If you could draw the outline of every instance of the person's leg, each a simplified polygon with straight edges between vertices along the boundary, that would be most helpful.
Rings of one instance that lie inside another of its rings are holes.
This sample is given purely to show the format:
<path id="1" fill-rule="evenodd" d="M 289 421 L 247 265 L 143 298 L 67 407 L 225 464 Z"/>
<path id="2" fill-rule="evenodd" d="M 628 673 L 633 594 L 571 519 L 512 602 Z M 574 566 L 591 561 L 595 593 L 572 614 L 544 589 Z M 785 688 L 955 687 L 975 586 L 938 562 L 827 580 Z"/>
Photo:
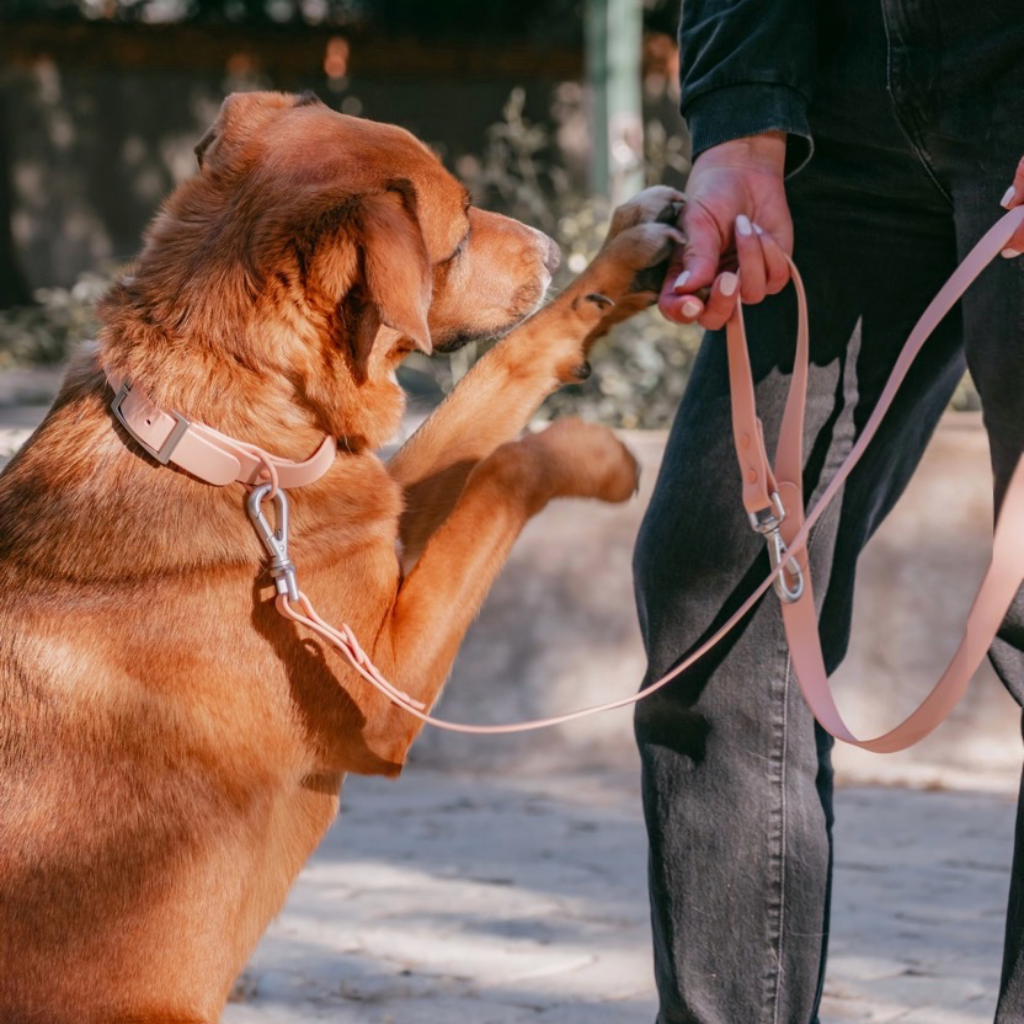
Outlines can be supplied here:
<path id="1" fill-rule="evenodd" d="M 1012 261 L 1000 259 L 981 276 L 963 301 L 964 333 L 968 363 L 982 401 L 985 425 L 989 436 L 996 510 L 1024 449 L 1024 257 Z M 993 158 L 984 175 L 954 185 L 957 208 L 957 234 L 962 256 L 966 253 L 1000 214 L 998 203 L 1024 150 L 1024 131 L 1020 131 L 1016 156 L 1007 147 L 993 147 Z M 999 1024 L 1020 1024 L 1024 1019 L 1024 798 L 1018 809 L 1013 868 L 1006 926 L 1006 939 L 999 1007 L 996 1020 Z M 990 658 L 998 674 L 1019 705 L 1024 703 L 1024 589 L 1017 596 L 991 648 Z M 1019 125 L 1024 126 L 1024 102 L 1019 103 Z M 1024 100 L 1024 82 L 1020 94 Z"/>
<path id="2" fill-rule="evenodd" d="M 808 1024 L 816 1015 L 823 977 L 831 867 L 831 743 L 815 725 L 792 678 L 778 605 L 772 594 L 704 661 L 636 709 L 636 734 L 642 757 L 644 805 L 650 843 L 649 874 L 661 1024 Z M 951 209 L 877 98 L 884 95 L 884 58 L 877 61 L 882 84 L 862 78 L 857 55 L 840 65 L 817 105 L 832 114 L 810 166 L 789 188 L 797 235 L 795 258 L 803 270 L 809 293 L 813 363 L 808 411 L 805 491 L 812 496 L 832 475 L 858 436 L 913 322 L 956 264 Z M 638 541 L 634 565 L 638 607 L 649 660 L 647 683 L 662 674 L 720 624 L 769 571 L 761 539 L 751 532 L 742 507 L 731 437 L 724 339 L 717 334 L 706 337 L 672 431 L 658 483 Z M 835 668 L 846 650 L 855 563 L 861 547 L 901 492 L 962 371 L 959 320 L 954 314 L 927 346 L 870 452 L 812 538 L 810 546 L 828 668 Z M 793 299 L 785 294 L 746 311 L 758 396 L 770 447 L 774 444 L 791 366 L 794 332 Z"/>
<path id="3" fill-rule="evenodd" d="M 636 733 L 642 756 L 644 801 L 650 842 L 650 890 L 662 1024 L 807 1023 L 815 1016 L 823 971 L 830 878 L 831 772 L 826 739 L 813 722 L 792 676 L 777 603 L 771 594 L 733 634 L 698 665 L 636 710 Z M 893 208 L 870 197 L 838 197 L 827 176 L 814 171 L 793 189 L 798 264 L 804 267 L 810 302 L 813 364 L 808 412 L 807 494 L 825 484 L 849 451 L 915 318 L 951 270 L 954 262 L 952 227 L 947 213 Z M 635 560 L 637 599 L 649 658 L 648 681 L 661 675 L 724 620 L 769 570 L 762 542 L 746 524 L 731 439 L 724 339 L 708 335 L 674 426 L 656 490 L 639 537 Z M 962 372 L 958 323 L 951 317 L 917 366 L 870 453 L 813 536 L 810 553 L 822 611 L 822 639 L 831 669 L 845 652 L 855 563 L 859 549 L 901 491 Z M 785 295 L 746 312 L 760 406 L 770 444 L 774 443 L 790 369 L 794 327 L 792 301 Z M 818 168 L 829 157 L 819 149 Z"/>
<path id="4" fill-rule="evenodd" d="M 932 166 L 937 182 L 946 190 L 955 210 L 958 257 L 962 258 L 1003 212 L 999 205 L 1024 151 L 1024 28 L 1016 0 L 991 0 L 982 19 L 953 0 L 942 0 L 918 21 L 904 13 L 891 27 L 901 59 L 892 66 L 897 99 L 907 110 L 907 130 Z M 962 306 L 967 361 L 982 400 L 985 426 L 989 435 L 996 509 L 1024 449 L 1024 258 L 994 261 L 965 295 Z M 1019 806 L 997 1024 L 1019 1024 L 1024 1018 L 1024 799 Z M 997 672 L 1018 703 L 1024 704 L 1024 591 L 1020 592 L 989 653 Z M 909 48 L 901 45 L 906 39 L 929 34 L 946 41 L 946 45 Z"/>

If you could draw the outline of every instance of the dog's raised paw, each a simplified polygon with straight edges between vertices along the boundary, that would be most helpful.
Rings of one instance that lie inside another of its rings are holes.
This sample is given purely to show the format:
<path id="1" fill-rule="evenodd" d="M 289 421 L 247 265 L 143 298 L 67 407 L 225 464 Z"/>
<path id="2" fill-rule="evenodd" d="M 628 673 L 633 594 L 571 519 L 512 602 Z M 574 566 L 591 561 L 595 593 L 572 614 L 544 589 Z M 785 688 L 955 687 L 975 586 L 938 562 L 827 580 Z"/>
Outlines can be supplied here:
<path id="1" fill-rule="evenodd" d="M 655 301 L 665 275 L 674 246 L 685 244 L 685 236 L 674 225 L 658 222 L 638 224 L 622 232 L 605 245 L 590 267 L 594 283 L 600 283 L 602 292 L 615 300 L 617 306 L 607 311 L 613 320 L 622 319 Z"/>
<path id="2" fill-rule="evenodd" d="M 606 239 L 606 244 L 622 232 L 642 224 L 658 222 L 675 225 L 686 198 L 685 194 L 673 188 L 662 185 L 656 185 L 643 190 L 621 205 L 614 211 Z"/>
<path id="3" fill-rule="evenodd" d="M 534 442 L 544 447 L 549 457 L 549 468 L 555 468 L 559 477 L 557 485 L 558 496 L 591 498 L 616 503 L 627 501 L 636 493 L 639 476 L 639 466 L 634 456 L 609 428 L 571 418 L 558 421 L 534 437 Z"/>

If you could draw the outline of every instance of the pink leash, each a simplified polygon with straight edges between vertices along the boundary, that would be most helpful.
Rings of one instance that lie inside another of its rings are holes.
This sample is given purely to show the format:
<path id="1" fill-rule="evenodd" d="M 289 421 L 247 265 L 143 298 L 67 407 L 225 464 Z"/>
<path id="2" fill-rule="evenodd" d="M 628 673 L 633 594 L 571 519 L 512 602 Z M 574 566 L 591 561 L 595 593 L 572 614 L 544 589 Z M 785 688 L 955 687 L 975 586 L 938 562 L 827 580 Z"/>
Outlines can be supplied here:
<path id="1" fill-rule="evenodd" d="M 1024 206 L 1004 215 L 975 246 L 926 309 L 915 326 L 861 436 L 811 512 L 803 518 L 802 443 L 809 360 L 809 341 L 806 296 L 800 275 L 789 261 L 799 306 L 796 358 L 774 466 L 769 462 L 756 409 L 748 347 L 740 304 L 727 325 L 727 336 L 734 439 L 743 482 L 743 502 L 753 529 L 765 537 L 773 570 L 722 627 L 670 671 L 632 696 L 547 718 L 504 725 L 468 725 L 432 717 L 422 704 L 392 685 L 375 666 L 346 624 L 338 629 L 322 620 L 297 584 L 294 565 L 287 556 L 288 508 L 284 490 L 301 476 L 306 484 L 327 470 L 322 454 L 330 438 L 307 463 L 290 463 L 198 424 L 188 425 L 205 441 L 226 449 L 239 467 L 235 476 L 226 480 L 227 467 L 208 482 L 224 484 L 237 479 L 254 486 L 248 500 L 249 513 L 270 555 L 278 613 L 317 634 L 344 656 L 362 677 L 400 707 L 423 722 L 453 732 L 482 735 L 512 734 L 545 728 L 637 703 L 669 684 L 718 644 L 774 585 L 781 602 L 784 625 L 797 678 L 809 707 L 823 727 L 840 740 L 878 752 L 894 752 L 912 745 L 936 728 L 958 702 L 988 649 L 1024 577 L 1024 458 L 1019 462 L 1008 487 L 994 535 L 992 559 L 970 612 L 963 640 L 945 672 L 919 707 L 900 725 L 876 739 L 860 740 L 843 723 L 829 688 L 821 649 L 806 547 L 810 533 L 865 452 L 912 363 L 932 332 L 981 271 L 999 254 L 1024 221 Z M 170 435 L 182 419 L 158 412 L 166 435 L 140 439 L 138 412 L 128 408 L 119 392 L 114 411 L 129 432 L 159 459 Z M 277 522 L 272 530 L 260 509 L 267 496 L 274 499 Z M 203 479 L 210 478 L 173 458 L 169 458 Z M 115 392 L 128 387 L 112 380 Z"/>

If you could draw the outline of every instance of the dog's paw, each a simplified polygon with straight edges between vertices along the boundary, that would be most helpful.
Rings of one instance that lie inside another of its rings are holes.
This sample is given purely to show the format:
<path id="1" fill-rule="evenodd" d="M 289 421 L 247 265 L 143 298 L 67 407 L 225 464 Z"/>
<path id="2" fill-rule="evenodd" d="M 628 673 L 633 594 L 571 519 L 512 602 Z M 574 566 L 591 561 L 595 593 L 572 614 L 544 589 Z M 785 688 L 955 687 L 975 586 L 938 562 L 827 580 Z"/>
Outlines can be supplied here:
<path id="1" fill-rule="evenodd" d="M 682 232 L 672 224 L 654 222 L 642 224 L 626 229 L 607 242 L 595 259 L 593 266 L 611 264 L 610 269 L 616 272 L 616 279 L 621 282 L 628 273 L 628 282 L 625 286 L 630 291 L 659 291 L 661 282 L 660 278 L 653 287 L 642 286 L 641 277 L 643 272 L 656 268 L 665 269 L 675 245 L 684 245 L 686 239 Z"/>
<path id="2" fill-rule="evenodd" d="M 608 242 L 573 286 L 573 307 L 600 322 L 602 332 L 656 302 L 674 246 L 685 244 L 685 238 L 673 225 L 657 222 L 641 224 L 624 230 Z"/>
<path id="3" fill-rule="evenodd" d="M 671 225 L 675 225 L 686 199 L 685 194 L 667 186 L 660 185 L 650 187 L 642 191 L 625 203 L 615 209 L 605 241 L 606 244 L 623 232 L 642 224 L 658 222 Z"/>
<path id="4" fill-rule="evenodd" d="M 630 451 L 609 428 L 573 419 L 563 419 L 530 438 L 530 443 L 542 451 L 547 470 L 552 476 L 556 497 L 594 498 L 615 503 L 626 501 L 636 493 L 639 485 L 639 465 Z"/>
<path id="5" fill-rule="evenodd" d="M 602 248 L 575 284 L 576 294 L 574 301 L 577 308 L 585 307 L 609 326 L 626 318 L 656 301 L 674 246 L 685 244 L 685 237 L 676 225 L 685 195 L 665 186 L 656 186 L 645 190 L 616 210 Z"/>

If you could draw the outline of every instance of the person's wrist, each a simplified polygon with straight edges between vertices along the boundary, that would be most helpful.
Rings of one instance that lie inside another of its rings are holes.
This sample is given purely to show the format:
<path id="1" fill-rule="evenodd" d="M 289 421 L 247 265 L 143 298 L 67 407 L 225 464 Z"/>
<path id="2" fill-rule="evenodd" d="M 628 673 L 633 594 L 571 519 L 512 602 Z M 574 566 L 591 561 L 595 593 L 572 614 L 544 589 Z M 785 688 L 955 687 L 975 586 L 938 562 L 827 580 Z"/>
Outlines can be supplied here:
<path id="1" fill-rule="evenodd" d="M 693 168 L 694 172 L 710 167 L 728 167 L 736 169 L 750 169 L 784 178 L 787 136 L 785 132 L 772 130 L 723 142 L 709 148 L 698 156 Z"/>

